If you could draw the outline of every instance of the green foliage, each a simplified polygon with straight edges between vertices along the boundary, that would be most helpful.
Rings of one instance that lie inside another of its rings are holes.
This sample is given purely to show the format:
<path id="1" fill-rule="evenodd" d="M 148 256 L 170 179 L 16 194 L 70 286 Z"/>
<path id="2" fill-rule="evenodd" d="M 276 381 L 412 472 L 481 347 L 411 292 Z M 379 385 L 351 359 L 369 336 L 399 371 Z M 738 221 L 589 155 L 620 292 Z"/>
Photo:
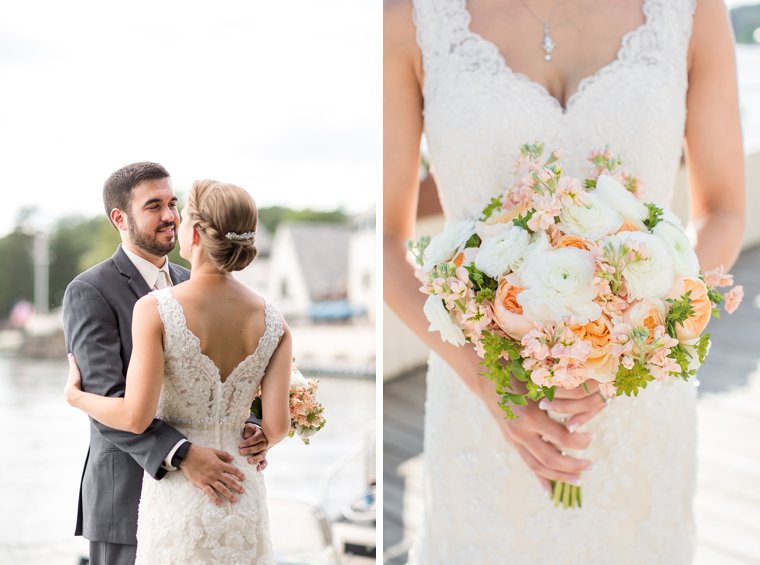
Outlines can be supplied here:
<path id="1" fill-rule="evenodd" d="M 690 296 L 692 291 L 688 291 L 678 299 L 666 299 L 670 306 L 666 321 L 666 326 L 668 333 L 671 337 L 676 337 L 676 324 L 681 324 L 695 313 L 692 306 Z"/>
<path id="2" fill-rule="evenodd" d="M 307 221 L 337 223 L 345 223 L 348 219 L 346 212 L 342 209 L 338 209 L 326 211 L 314 210 L 308 208 L 297 210 L 279 206 L 259 208 L 259 220 L 270 232 L 274 233 L 279 224 L 286 221 Z"/>
<path id="3" fill-rule="evenodd" d="M 409 252 L 413 255 L 418 266 L 421 267 L 424 265 L 424 252 L 426 248 L 429 244 L 431 239 L 429 236 L 423 236 L 416 241 L 412 240 L 407 240 L 407 248 Z"/>
<path id="4" fill-rule="evenodd" d="M 707 356 L 709 345 L 710 347 L 710 341 L 711 335 L 706 333 L 701 335 L 697 344 L 696 343 L 696 348 L 698 359 L 700 363 L 704 363 Z"/>
<path id="5" fill-rule="evenodd" d="M 475 267 L 474 263 L 465 266 L 472 284 L 476 293 L 476 298 L 479 303 L 485 300 L 493 300 L 494 294 L 498 287 L 498 281 L 495 279 L 490 277 Z"/>
<path id="6" fill-rule="evenodd" d="M 595 189 L 598 182 L 594 179 L 585 179 L 584 184 L 585 188 L 591 190 Z"/>
<path id="7" fill-rule="evenodd" d="M 647 229 L 651 231 L 662 219 L 663 213 L 663 209 L 648 201 L 645 205 L 648 210 L 648 216 L 643 222 Z"/>
<path id="8" fill-rule="evenodd" d="M 636 363 L 630 370 L 621 364 L 618 369 L 615 380 L 616 390 L 618 394 L 624 394 L 628 396 L 637 396 L 639 390 L 645 388 L 648 382 L 653 380 L 651 373 L 643 365 Z"/>
<path id="9" fill-rule="evenodd" d="M 539 386 L 532 382 L 529 373 L 523 366 L 517 343 L 512 339 L 490 332 L 484 332 L 482 343 L 485 353 L 482 365 L 485 369 L 483 375 L 493 381 L 496 385 L 496 391 L 500 398 L 499 405 L 509 421 L 517 417 L 511 408 L 514 406 L 525 406 L 529 398 L 535 401 L 545 397 L 551 401 L 554 397 L 554 388 Z M 527 393 L 516 392 L 512 387 L 512 377 L 526 385 Z"/>
<path id="10" fill-rule="evenodd" d="M 535 209 L 530 209 L 523 214 L 512 220 L 514 225 L 523 229 L 532 234 L 533 232 L 528 226 L 528 222 L 535 213 Z"/>
<path id="11" fill-rule="evenodd" d="M 479 247 L 482 241 L 479 235 L 477 234 L 473 234 L 467 241 L 465 244 L 464 248 L 475 248 Z"/>
<path id="12" fill-rule="evenodd" d="M 502 202 L 500 197 L 493 197 L 490 201 L 488 205 L 484 208 L 480 220 L 482 221 L 487 220 L 494 212 L 502 207 Z"/>
<path id="13" fill-rule="evenodd" d="M 687 380 L 695 374 L 696 370 L 689 370 L 689 366 L 691 358 L 691 355 L 686 348 L 686 347 L 679 343 L 671 349 L 669 357 L 674 359 L 679 366 L 681 370 L 677 375 L 684 380 Z"/>
<path id="14" fill-rule="evenodd" d="M 49 273 L 49 294 L 51 306 L 56 307 L 62 306 L 64 293 L 67 286 L 82 270 L 80 262 L 83 255 L 89 251 L 96 240 L 94 236 L 98 234 L 102 223 L 110 224 L 106 218 L 95 218 L 87 219 L 80 217 L 70 217 L 60 220 L 49 241 L 49 247 L 51 263 Z M 109 251 L 103 259 L 113 254 L 114 246 Z"/>
<path id="15" fill-rule="evenodd" d="M 543 155 L 544 151 L 544 144 L 540 142 L 536 142 L 532 144 L 525 144 L 521 146 L 520 150 L 522 154 L 528 157 L 533 160 L 537 160 Z"/>

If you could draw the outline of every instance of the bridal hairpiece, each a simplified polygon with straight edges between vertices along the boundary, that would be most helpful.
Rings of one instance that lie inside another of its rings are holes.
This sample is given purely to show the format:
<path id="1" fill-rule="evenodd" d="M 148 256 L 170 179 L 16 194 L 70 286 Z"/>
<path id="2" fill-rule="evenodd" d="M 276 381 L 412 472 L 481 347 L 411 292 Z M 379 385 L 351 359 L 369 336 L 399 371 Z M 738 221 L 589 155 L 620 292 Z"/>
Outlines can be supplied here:
<path id="1" fill-rule="evenodd" d="M 237 241 L 254 240 L 255 238 L 255 231 L 251 231 L 249 232 L 240 233 L 240 234 L 233 232 L 229 232 L 224 236 L 228 239 Z"/>

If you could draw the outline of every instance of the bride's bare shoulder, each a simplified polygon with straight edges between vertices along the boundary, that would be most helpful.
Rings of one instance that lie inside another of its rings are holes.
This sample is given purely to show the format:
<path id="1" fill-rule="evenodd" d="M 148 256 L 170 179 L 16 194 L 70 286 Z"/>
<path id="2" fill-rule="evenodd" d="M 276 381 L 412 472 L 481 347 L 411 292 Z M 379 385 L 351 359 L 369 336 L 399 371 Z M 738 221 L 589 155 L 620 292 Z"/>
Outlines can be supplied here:
<path id="1" fill-rule="evenodd" d="M 416 47 L 416 31 L 413 19 L 413 0 L 384 0 L 383 12 L 384 34 L 384 48 L 386 51 L 390 48 L 395 49 L 408 49 L 412 47 Z"/>

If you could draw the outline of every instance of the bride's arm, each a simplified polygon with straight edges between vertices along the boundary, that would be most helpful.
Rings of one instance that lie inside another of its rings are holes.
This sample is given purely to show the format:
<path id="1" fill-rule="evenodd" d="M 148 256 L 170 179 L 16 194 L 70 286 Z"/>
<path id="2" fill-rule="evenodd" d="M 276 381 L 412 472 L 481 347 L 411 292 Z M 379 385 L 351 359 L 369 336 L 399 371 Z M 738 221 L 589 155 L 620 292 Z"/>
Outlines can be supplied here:
<path id="1" fill-rule="evenodd" d="M 155 417 L 164 372 L 163 333 L 163 326 L 159 315 L 155 298 L 147 296 L 139 299 L 134 308 L 132 329 L 133 349 L 127 376 L 124 397 L 107 397 L 82 391 L 79 373 L 75 360 L 70 356 L 70 366 L 69 379 L 65 391 L 66 400 L 72 405 L 84 411 L 96 420 L 109 427 L 137 434 L 143 433 Z"/>
<path id="2" fill-rule="evenodd" d="M 292 358 L 292 339 L 290 329 L 284 323 L 284 331 L 277 348 L 270 359 L 261 384 L 262 412 L 265 416 L 262 421 L 262 429 L 267 439 L 267 450 L 283 439 L 287 434 L 290 428 L 289 395 Z"/>
<path id="3" fill-rule="evenodd" d="M 726 8 L 722 0 L 699 0 L 695 13 L 689 55 L 689 81 L 685 143 L 691 204 L 691 221 L 697 233 L 696 251 L 703 271 L 723 265 L 727 270 L 733 265 L 740 251 L 745 221 L 745 192 L 744 161 L 737 91 L 735 51 L 733 36 Z"/>
<path id="4" fill-rule="evenodd" d="M 419 185 L 418 173 L 420 140 L 422 132 L 421 57 L 415 41 L 415 30 L 412 22 L 410 1 L 387 2 L 385 6 L 384 29 L 384 107 L 383 222 L 384 300 L 408 327 L 451 366 L 470 389 L 481 398 L 506 437 L 546 487 L 546 479 L 568 481 L 575 479 L 590 462 L 564 457 L 551 445 L 541 440 L 543 434 L 556 445 L 576 449 L 586 448 L 591 438 L 584 434 L 572 434 L 563 426 L 554 422 L 532 402 L 526 407 L 516 407 L 515 412 L 520 414 L 519 419 L 508 422 L 503 417 L 493 383 L 480 375 L 480 360 L 471 346 L 457 348 L 442 341 L 438 336 L 427 331 L 428 323 L 423 313 L 424 295 L 418 291 L 420 284 L 406 258 L 406 241 L 413 236 L 416 214 Z"/>

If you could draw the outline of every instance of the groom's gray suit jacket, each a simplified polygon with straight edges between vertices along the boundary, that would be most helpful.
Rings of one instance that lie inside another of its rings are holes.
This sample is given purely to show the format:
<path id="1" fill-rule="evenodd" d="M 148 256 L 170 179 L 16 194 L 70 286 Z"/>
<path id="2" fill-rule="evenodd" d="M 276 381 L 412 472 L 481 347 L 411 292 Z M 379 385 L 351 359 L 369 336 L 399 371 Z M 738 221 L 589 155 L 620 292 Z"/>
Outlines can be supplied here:
<path id="1" fill-rule="evenodd" d="M 131 329 L 133 308 L 137 300 L 150 292 L 147 283 L 120 246 L 111 258 L 91 268 L 74 279 L 66 289 L 64 300 L 64 327 L 68 351 L 73 353 L 81 371 L 84 390 L 106 396 L 124 396 L 127 370 L 132 351 Z M 115 430 L 90 419 L 90 445 L 81 480 L 76 535 L 82 535 L 89 540 L 122 544 L 136 544 L 137 514 L 144 469 L 155 479 L 160 479 L 166 472 L 161 466 L 166 455 L 183 436 L 168 424 L 155 419 L 145 433 L 138 435 Z M 169 268 L 173 284 L 189 279 L 189 270 L 170 263 Z"/>

